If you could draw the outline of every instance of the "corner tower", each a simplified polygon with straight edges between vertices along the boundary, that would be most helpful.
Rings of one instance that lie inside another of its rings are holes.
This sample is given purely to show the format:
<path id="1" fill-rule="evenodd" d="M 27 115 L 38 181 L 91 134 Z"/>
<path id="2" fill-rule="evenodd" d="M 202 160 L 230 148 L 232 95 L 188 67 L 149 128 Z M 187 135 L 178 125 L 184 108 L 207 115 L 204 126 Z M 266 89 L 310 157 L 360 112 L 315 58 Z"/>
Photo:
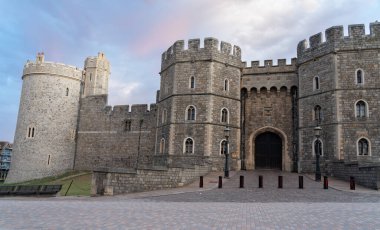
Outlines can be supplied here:
<path id="1" fill-rule="evenodd" d="M 7 183 L 16 182 L 56 175 L 66 171 L 72 169 L 73 165 L 75 148 L 75 137 L 77 122 L 82 70 L 75 67 L 58 63 L 44 62 L 44 53 L 38 53 L 37 57 L 35 62 L 27 62 L 24 67 L 22 79 L 23 83 L 13 150 L 12 163 L 9 174 L 6 180 Z"/>
<path id="2" fill-rule="evenodd" d="M 162 54 L 161 77 L 161 84 L 158 99 L 158 112 L 156 146 L 156 154 L 168 154 L 169 158 L 173 157 L 172 163 L 181 166 L 189 164 L 195 164 L 200 159 L 209 158 L 214 162 L 214 166 L 221 168 L 224 160 L 221 147 L 225 139 L 223 131 L 227 125 L 231 129 L 229 150 L 233 160 L 233 167 L 238 169 L 239 161 L 240 125 L 240 81 L 242 64 L 241 59 L 241 49 L 237 46 L 232 47 L 229 43 L 221 42 L 220 47 L 217 39 L 207 37 L 204 41 L 204 48 L 200 48 L 200 39 L 193 39 L 188 41 L 188 49 L 184 50 L 184 41 L 178 41 Z"/>
<path id="3" fill-rule="evenodd" d="M 86 58 L 85 62 L 84 71 L 85 69 L 84 78 L 84 86 L 83 95 L 86 96 L 108 94 L 108 84 L 110 73 L 110 66 L 109 62 L 103 53 L 99 51 L 98 56 L 94 57 L 90 57 Z"/>

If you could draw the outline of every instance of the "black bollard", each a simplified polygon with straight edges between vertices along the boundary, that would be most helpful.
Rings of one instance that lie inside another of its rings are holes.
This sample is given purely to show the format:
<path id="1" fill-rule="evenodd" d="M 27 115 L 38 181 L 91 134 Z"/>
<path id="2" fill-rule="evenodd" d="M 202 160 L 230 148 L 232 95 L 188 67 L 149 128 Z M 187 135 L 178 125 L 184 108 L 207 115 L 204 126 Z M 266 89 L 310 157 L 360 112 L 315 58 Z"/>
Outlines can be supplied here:
<path id="1" fill-rule="evenodd" d="M 218 188 L 222 188 L 222 176 L 219 176 L 218 187 Z"/>
<path id="2" fill-rule="evenodd" d="M 355 178 L 351 176 L 350 179 L 350 188 L 351 190 L 355 190 Z"/>
<path id="3" fill-rule="evenodd" d="M 240 178 L 240 183 L 239 188 L 244 188 L 244 176 L 241 175 Z"/>
<path id="4" fill-rule="evenodd" d="M 328 177 L 326 176 L 324 176 L 324 180 L 323 187 L 324 189 L 328 189 Z"/>
<path id="5" fill-rule="evenodd" d="M 283 188 L 283 176 L 278 176 L 278 188 Z"/>
<path id="6" fill-rule="evenodd" d="M 299 176 L 299 189 L 303 189 L 303 176 Z"/>
<path id="7" fill-rule="evenodd" d="M 199 187 L 202 188 L 203 188 L 203 176 L 200 176 Z"/>
<path id="8" fill-rule="evenodd" d="M 259 188 L 263 188 L 263 176 L 261 175 L 259 175 Z"/>

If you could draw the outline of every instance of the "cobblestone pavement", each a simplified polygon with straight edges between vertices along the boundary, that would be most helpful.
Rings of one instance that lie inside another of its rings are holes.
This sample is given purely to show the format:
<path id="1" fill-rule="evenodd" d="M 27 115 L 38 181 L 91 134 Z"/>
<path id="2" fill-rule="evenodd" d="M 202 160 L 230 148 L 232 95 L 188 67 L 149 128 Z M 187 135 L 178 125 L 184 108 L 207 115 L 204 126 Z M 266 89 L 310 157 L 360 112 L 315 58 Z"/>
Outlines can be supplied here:
<path id="1" fill-rule="evenodd" d="M 164 191 L 107 197 L 58 197 L 44 198 L 22 197 L 0 198 L 0 229 L 380 229 L 380 195 L 376 194 L 349 192 L 332 189 L 324 190 L 321 184 L 304 177 L 305 190 L 298 189 L 298 175 L 279 172 L 256 172 L 238 172 L 230 179 L 226 180 L 221 189 L 216 188 L 215 180 L 208 178 L 205 190 L 201 190 L 189 187 L 177 190 Z M 284 189 L 277 189 L 277 177 L 281 173 L 284 178 Z M 258 174 L 264 175 L 264 189 L 257 189 Z M 245 188 L 239 189 L 239 177 L 243 173 L 245 177 Z"/>

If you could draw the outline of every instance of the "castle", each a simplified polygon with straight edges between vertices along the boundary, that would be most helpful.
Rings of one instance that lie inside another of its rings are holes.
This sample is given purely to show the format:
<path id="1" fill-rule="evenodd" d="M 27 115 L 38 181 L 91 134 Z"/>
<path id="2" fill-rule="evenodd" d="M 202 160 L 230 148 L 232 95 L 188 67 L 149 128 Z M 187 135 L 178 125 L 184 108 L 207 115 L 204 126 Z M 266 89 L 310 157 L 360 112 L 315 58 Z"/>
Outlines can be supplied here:
<path id="1" fill-rule="evenodd" d="M 103 53 L 85 60 L 84 69 L 57 63 L 44 62 L 44 53 L 39 53 L 35 62 L 27 62 L 24 67 L 22 92 L 13 150 L 13 159 L 7 182 L 15 182 L 54 175 L 74 169 L 93 171 L 93 193 L 106 193 L 111 194 L 179 186 L 212 170 L 221 170 L 224 166 L 226 141 L 223 132 L 227 125 L 231 130 L 227 148 L 230 153 L 231 170 L 251 170 L 261 168 L 270 168 L 295 172 L 315 172 L 316 154 L 320 154 L 321 173 L 346 179 L 350 176 L 355 176 L 358 183 L 374 188 L 380 188 L 380 57 L 380 22 L 370 23 L 370 34 L 365 34 L 365 25 L 349 25 L 348 36 L 344 36 L 342 25 L 325 30 L 325 42 L 320 33 L 300 42 L 297 48 L 297 56 L 288 64 L 285 59 L 279 59 L 276 66 L 272 60 L 264 60 L 264 67 L 254 60 L 249 66 L 241 60 L 241 48 L 207 37 L 202 48 L 199 39 L 189 40 L 187 50 L 183 41 L 178 41 L 162 54 L 160 89 L 157 93 L 156 103 L 148 105 L 137 105 L 107 106 L 107 99 L 110 64 Z M 321 135 L 317 139 L 313 133 L 316 126 L 321 127 Z"/>

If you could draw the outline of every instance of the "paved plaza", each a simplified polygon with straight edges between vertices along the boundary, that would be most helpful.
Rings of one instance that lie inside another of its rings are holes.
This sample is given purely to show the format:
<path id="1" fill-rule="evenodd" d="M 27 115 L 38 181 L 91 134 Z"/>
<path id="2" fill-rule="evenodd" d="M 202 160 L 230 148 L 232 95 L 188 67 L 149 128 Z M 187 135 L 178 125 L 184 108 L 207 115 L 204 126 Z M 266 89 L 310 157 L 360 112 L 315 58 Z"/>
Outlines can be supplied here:
<path id="1" fill-rule="evenodd" d="M 217 188 L 218 173 L 211 173 L 204 181 L 204 189 L 198 189 L 198 182 L 180 189 L 139 193 L 109 197 L 6 197 L 0 198 L 0 229 L 380 229 L 380 192 L 361 188 L 352 192 L 348 189 L 344 190 L 331 187 L 325 191 L 321 184 L 304 176 L 304 189 L 298 189 L 298 174 L 294 174 L 277 171 L 256 171 L 252 172 L 232 172 L 230 179 L 225 179 L 222 190 Z M 284 179 L 282 189 L 277 188 L 277 181 L 278 175 L 282 175 Z M 239 175 L 245 175 L 245 188 L 239 188 Z M 264 181 L 264 188 L 258 189 L 258 175 L 263 175 Z M 336 187 L 349 184 L 336 182 L 331 178 L 330 184 Z"/>

